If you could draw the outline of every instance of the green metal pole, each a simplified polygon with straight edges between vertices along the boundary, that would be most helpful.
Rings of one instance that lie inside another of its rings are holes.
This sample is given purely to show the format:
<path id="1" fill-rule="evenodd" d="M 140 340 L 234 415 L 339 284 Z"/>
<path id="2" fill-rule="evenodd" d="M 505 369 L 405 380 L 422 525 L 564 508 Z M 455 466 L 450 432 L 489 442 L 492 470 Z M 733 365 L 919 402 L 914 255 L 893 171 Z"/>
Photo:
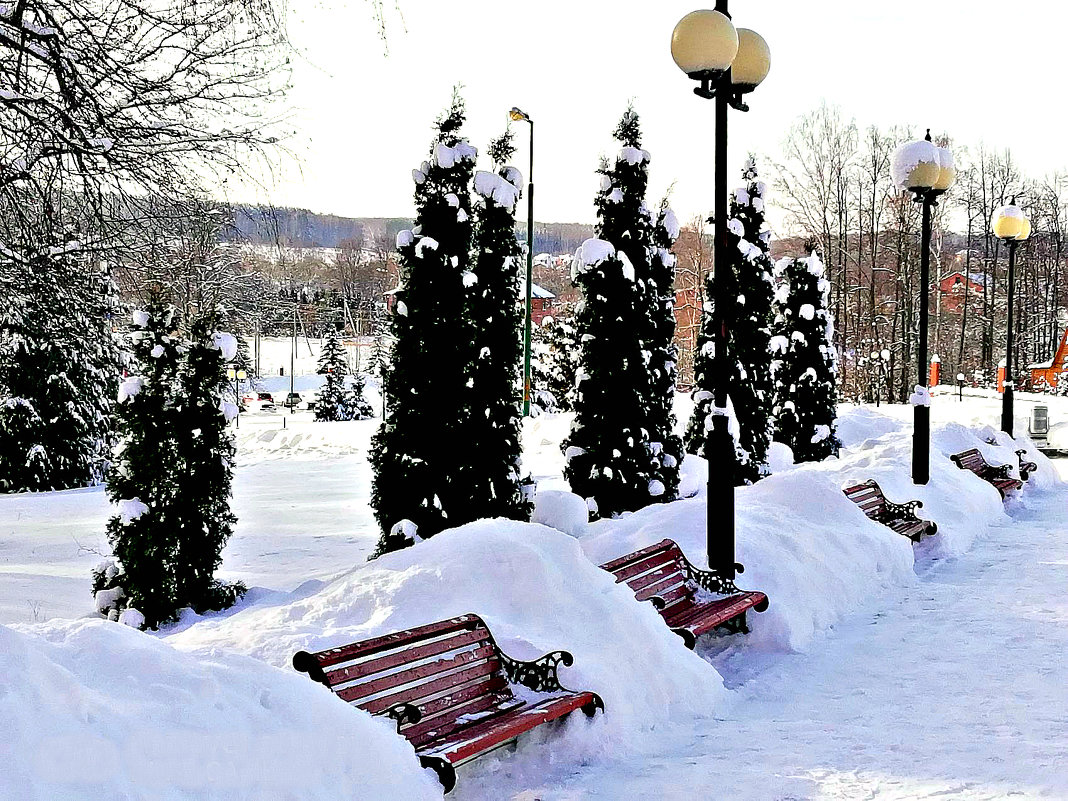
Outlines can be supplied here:
<path id="1" fill-rule="evenodd" d="M 531 373 L 532 325 L 532 276 L 534 233 L 533 229 L 534 221 L 534 194 L 533 171 L 534 142 L 533 131 L 533 121 L 528 117 L 527 121 L 530 125 L 530 146 L 528 188 L 528 198 L 526 292 L 525 339 L 524 368 L 523 413 L 524 417 L 530 417 Z"/>

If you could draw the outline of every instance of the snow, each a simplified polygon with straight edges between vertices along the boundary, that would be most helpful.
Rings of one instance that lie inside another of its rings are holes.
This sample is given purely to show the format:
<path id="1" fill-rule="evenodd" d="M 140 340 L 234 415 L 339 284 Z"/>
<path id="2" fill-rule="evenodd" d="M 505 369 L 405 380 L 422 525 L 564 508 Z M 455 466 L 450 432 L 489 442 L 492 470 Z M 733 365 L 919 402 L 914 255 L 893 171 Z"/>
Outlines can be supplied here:
<path id="1" fill-rule="evenodd" d="M 437 251 L 439 244 L 437 240 L 431 237 L 420 237 L 416 245 L 415 252 L 416 258 L 423 258 L 427 249 Z"/>
<path id="2" fill-rule="evenodd" d="M 140 328 L 144 328 L 148 326 L 150 318 L 149 312 L 142 310 L 136 310 L 132 312 L 132 320 L 134 325 Z"/>
<path id="3" fill-rule="evenodd" d="M 34 798 L 24 783 L 35 753 L 52 753 L 26 740 L 24 720 L 58 731 L 54 718 L 80 738 L 78 752 L 108 755 L 138 748 L 147 729 L 153 737 L 176 737 L 177 750 L 147 749 L 147 760 L 190 753 L 183 746 L 187 719 L 204 720 L 204 731 L 232 736 L 225 749 L 218 739 L 215 751 L 239 755 L 232 762 L 252 793 L 260 790 L 250 765 L 274 763 L 275 754 L 252 736 L 265 724 L 269 733 L 295 732 L 288 742 L 318 742 L 314 731 L 354 731 L 310 767 L 283 753 L 294 788 L 260 793 L 259 797 L 422 798 L 402 763 L 377 760 L 379 731 L 413 760 L 390 726 L 379 727 L 287 667 L 294 649 L 340 643 L 472 610 L 484 615 L 506 652 L 530 659 L 551 647 L 573 650 L 576 664 L 561 671 L 567 686 L 601 691 L 608 712 L 522 737 L 515 753 L 498 752 L 461 768 L 456 799 L 551 799 L 674 797 L 665 788 L 683 787 L 680 798 L 1065 797 L 1067 751 L 1061 732 L 1068 705 L 1058 676 L 1068 649 L 1064 602 L 1051 591 L 1068 563 L 1067 491 L 1023 435 L 1015 443 L 995 429 L 1001 402 L 995 393 L 932 392 L 931 483 L 916 487 L 910 480 L 911 406 L 842 406 L 835 427 L 844 444 L 841 459 L 794 465 L 788 447 L 773 445 L 772 477 L 736 491 L 742 588 L 764 589 L 772 601 L 767 612 L 750 615 L 748 636 L 703 638 L 696 653 L 685 651 L 647 604 L 638 604 L 595 564 L 664 537 L 673 537 L 698 567 L 705 566 L 705 460 L 687 456 L 682 462 L 680 495 L 688 498 L 589 525 L 561 475 L 566 455 L 558 448 L 570 426 L 571 414 L 546 414 L 524 422 L 524 462 L 539 484 L 536 500 L 557 526 L 483 520 L 367 564 L 376 540 L 366 453 L 377 422 L 313 424 L 297 413 L 284 431 L 277 416 L 242 415 L 233 501 L 240 522 L 225 552 L 221 577 L 245 580 L 252 588 L 234 612 L 189 616 L 158 637 L 101 621 L 22 625 L 27 643 L 49 636 L 49 631 L 97 626 L 100 646 L 78 644 L 58 681 L 7 667 L 15 650 L 0 629 L 0 666 L 17 696 L 0 695 L 0 719 L 14 719 L 0 753 L 13 755 L 16 773 L 0 772 L 0 797 Z M 88 570 L 107 552 L 103 526 L 112 512 L 101 489 L 0 497 L 0 622 L 89 613 Z M 843 486 L 874 477 L 892 501 L 923 500 L 922 516 L 938 522 L 940 532 L 918 545 L 869 520 L 841 492 Z M 1040 465 L 1021 494 L 1003 505 L 996 490 L 958 468 L 947 455 L 977 446 L 994 463 L 1015 464 L 1014 446 Z M 39 798 L 172 797 L 130 788 L 127 776 L 77 792 L 45 783 L 33 788 Z M 1068 399 L 1017 394 L 1019 417 L 1036 403 L 1049 406 L 1052 423 L 1068 420 Z M 232 787 L 207 782 L 178 797 L 233 798 Z M 286 709 L 264 712 L 250 687 L 265 688 Z M 387 791 L 367 773 L 393 775 L 398 785 Z M 151 649 L 153 670 L 141 670 L 137 648 Z M 683 425 L 692 402 L 680 395 L 677 409 Z M 86 738 L 105 737 L 102 749 L 84 749 Z M 191 759 L 213 764 L 194 741 Z M 564 532 L 566 504 L 578 529 Z M 91 693 L 63 682 L 93 681 Z M 710 759 L 732 769 L 709 772 Z"/>
<path id="4" fill-rule="evenodd" d="M 811 304 L 801 304 L 798 312 L 800 317 L 807 320 L 813 320 L 815 315 L 815 307 Z"/>
<path id="5" fill-rule="evenodd" d="M 607 202 L 614 203 L 619 203 L 623 202 L 624 198 L 622 191 L 617 187 L 613 188 L 606 198 Z"/>
<path id="6" fill-rule="evenodd" d="M 664 211 L 662 222 L 669 237 L 672 241 L 677 240 L 681 232 L 681 227 L 677 217 L 673 210 L 669 208 Z"/>
<path id="7" fill-rule="evenodd" d="M 133 607 L 128 607 L 119 614 L 118 623 L 138 629 L 142 628 L 145 624 L 145 616 Z"/>
<path id="8" fill-rule="evenodd" d="M 936 169 L 939 164 L 939 149 L 927 140 L 919 140 L 904 144 L 897 149 L 892 156 L 891 173 L 894 184 L 900 190 L 908 189 L 909 180 L 916 168 L 921 165 L 933 165 Z"/>
<path id="9" fill-rule="evenodd" d="M 595 238 L 589 238 L 583 242 L 576 252 L 572 264 L 572 273 L 573 277 L 591 267 L 596 266 L 616 255 L 615 248 L 610 242 Z"/>
<path id="10" fill-rule="evenodd" d="M 480 170 L 475 173 L 474 182 L 474 191 L 481 196 L 492 200 L 498 205 L 509 210 L 513 209 L 517 201 L 519 192 L 518 188 L 500 175 L 496 173 Z"/>
<path id="11" fill-rule="evenodd" d="M 451 168 L 461 161 L 474 161 L 477 155 L 477 150 L 466 141 L 461 140 L 454 146 L 449 146 L 442 142 L 438 142 L 435 146 L 433 158 L 436 165 L 442 168 Z"/>
<path id="12" fill-rule="evenodd" d="M 585 500 L 576 494 L 563 490 L 541 490 L 536 493 L 531 522 L 541 524 L 558 530 L 573 537 L 578 537 L 584 535 L 588 522 L 588 511 Z"/>
<path id="13" fill-rule="evenodd" d="M 618 251 L 617 257 L 621 265 L 621 268 L 624 278 L 630 281 L 636 281 L 636 272 L 634 267 L 626 253 L 622 251 Z"/>
<path id="14" fill-rule="evenodd" d="M 144 379 L 139 376 L 129 376 L 121 381 L 117 397 L 118 402 L 122 403 L 129 399 L 134 397 L 140 392 L 144 385 Z"/>
<path id="15" fill-rule="evenodd" d="M 931 403 L 931 397 L 928 388 L 922 385 L 915 385 L 914 390 L 909 400 L 912 406 L 921 406 L 930 407 Z"/>
<path id="16" fill-rule="evenodd" d="M 625 162 L 630 165 L 634 166 L 650 160 L 650 154 L 644 150 L 630 146 L 624 146 L 618 153 L 617 161 Z"/>
<path id="17" fill-rule="evenodd" d="M 117 503 L 120 518 L 125 523 L 132 522 L 148 511 L 148 506 L 135 497 L 134 499 L 121 500 Z"/>
<path id="18" fill-rule="evenodd" d="M 398 250 L 410 245 L 414 242 L 415 236 L 413 232 L 407 228 L 403 230 L 399 231 L 396 237 L 396 246 Z"/>
<path id="19" fill-rule="evenodd" d="M 7 799 L 129 799 L 229 801 L 236 798 L 299 798 L 307 801 L 347 798 L 441 799 L 438 784 L 419 768 L 409 745 L 395 735 L 393 723 L 353 710 L 306 677 L 233 654 L 192 655 L 130 627 L 93 619 L 89 621 L 53 621 L 28 632 L 0 626 L 0 675 L 4 676 L 0 713 L 4 726 L 0 797 Z"/>
<path id="20" fill-rule="evenodd" d="M 408 309 L 407 304 L 402 301 L 397 301 L 395 309 L 397 314 L 404 317 L 408 316 Z"/>
<path id="21" fill-rule="evenodd" d="M 230 362 L 236 357 L 238 346 L 236 338 L 231 333 L 219 332 L 215 332 L 212 337 L 214 347 L 221 351 L 223 358 L 226 362 Z"/>

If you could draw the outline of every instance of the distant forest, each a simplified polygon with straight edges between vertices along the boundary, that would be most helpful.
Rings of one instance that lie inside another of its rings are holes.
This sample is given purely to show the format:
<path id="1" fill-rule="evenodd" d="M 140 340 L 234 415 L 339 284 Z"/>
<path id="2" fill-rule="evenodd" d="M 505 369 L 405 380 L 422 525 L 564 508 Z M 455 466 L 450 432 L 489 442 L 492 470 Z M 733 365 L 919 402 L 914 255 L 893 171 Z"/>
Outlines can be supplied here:
<path id="1" fill-rule="evenodd" d="M 280 244 L 293 247 L 337 247 L 346 242 L 364 242 L 369 248 L 376 239 L 394 239 L 398 231 L 412 226 L 412 220 L 404 218 L 350 218 L 327 214 L 317 214 L 304 209 L 284 208 L 261 206 L 234 206 L 234 229 L 227 238 L 259 244 Z M 575 223 L 541 223 L 535 222 L 535 253 L 565 254 L 574 252 L 585 239 L 593 236 L 593 226 Z M 517 226 L 517 236 L 526 241 L 526 223 Z"/>

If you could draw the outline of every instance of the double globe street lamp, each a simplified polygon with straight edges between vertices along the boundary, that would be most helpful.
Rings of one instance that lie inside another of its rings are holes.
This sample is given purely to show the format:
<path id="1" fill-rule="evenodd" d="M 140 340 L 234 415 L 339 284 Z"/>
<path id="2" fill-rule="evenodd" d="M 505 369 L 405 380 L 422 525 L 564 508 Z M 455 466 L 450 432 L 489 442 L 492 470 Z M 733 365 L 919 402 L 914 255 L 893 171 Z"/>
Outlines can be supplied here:
<path id="1" fill-rule="evenodd" d="M 906 143 L 894 152 L 891 165 L 893 179 L 898 188 L 912 193 L 914 201 L 922 205 L 919 344 L 917 358 L 918 377 L 916 391 L 913 396 L 914 410 L 914 425 L 912 475 L 915 484 L 928 484 L 930 476 L 929 460 L 930 446 L 930 407 L 928 363 L 928 342 L 931 224 L 932 208 L 937 205 L 937 198 L 952 186 L 956 175 L 953 157 L 949 150 L 933 145 L 929 129 L 925 139 Z"/>
<path id="2" fill-rule="evenodd" d="M 1020 243 L 1028 239 L 1031 233 L 1031 222 L 1017 205 L 1014 197 L 1012 202 L 996 211 L 992 220 L 992 230 L 995 237 L 1005 242 L 1009 252 L 1008 267 L 1007 310 L 1007 334 L 1001 427 L 1009 436 L 1013 437 L 1014 419 L 1013 414 L 1014 386 L 1012 363 L 1014 340 L 1014 278 L 1016 250 Z"/>
<path id="3" fill-rule="evenodd" d="M 714 10 L 693 11 L 682 18 L 672 31 L 671 55 L 680 69 L 700 84 L 693 90 L 699 97 L 715 101 L 714 162 L 714 232 L 713 277 L 710 293 L 713 304 L 710 328 L 713 333 L 713 427 L 707 449 L 709 467 L 706 524 L 708 567 L 728 578 L 733 578 L 736 570 L 735 555 L 734 443 L 728 429 L 726 344 L 728 324 L 724 314 L 728 243 L 727 149 L 728 107 L 748 112 L 743 96 L 751 92 L 764 80 L 770 69 L 770 51 L 765 40 L 752 30 L 736 28 L 730 19 L 727 0 L 717 0 Z"/>

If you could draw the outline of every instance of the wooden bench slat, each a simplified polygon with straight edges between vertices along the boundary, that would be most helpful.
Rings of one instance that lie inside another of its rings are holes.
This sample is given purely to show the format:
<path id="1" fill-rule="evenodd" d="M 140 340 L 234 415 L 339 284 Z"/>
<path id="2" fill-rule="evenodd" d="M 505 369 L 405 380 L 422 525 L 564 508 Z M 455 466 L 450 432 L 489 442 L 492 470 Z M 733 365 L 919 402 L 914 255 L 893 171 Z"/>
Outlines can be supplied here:
<path id="1" fill-rule="evenodd" d="M 671 553 L 665 550 L 661 550 L 650 554 L 638 560 L 632 561 L 616 571 L 611 571 L 616 577 L 617 582 L 628 582 L 635 577 L 655 568 L 673 563 L 674 559 Z"/>
<path id="2" fill-rule="evenodd" d="M 496 653 L 491 645 L 484 645 L 477 648 L 420 664 L 373 679 L 346 686 L 337 691 L 347 701 L 356 701 L 390 689 L 406 685 L 416 685 L 437 675 L 464 666 L 489 660 Z M 491 672 L 492 668 L 485 666 L 485 673 Z M 417 687 L 413 686 L 410 692 L 414 693 Z"/>
<path id="3" fill-rule="evenodd" d="M 459 729 L 481 721 L 476 719 L 462 720 L 464 716 L 485 715 L 485 720 L 521 708 L 526 703 L 509 693 L 501 694 L 480 695 L 463 703 L 456 704 L 450 707 L 448 715 L 440 715 L 430 719 L 425 718 L 418 723 L 401 730 L 402 732 L 417 748 L 428 743 L 448 736 Z"/>
<path id="4" fill-rule="evenodd" d="M 616 576 L 617 582 L 625 580 L 639 601 L 660 597 L 664 603 L 659 613 L 676 632 L 682 634 L 682 629 L 693 632 L 693 636 L 684 636 L 688 647 L 693 647 L 696 635 L 743 616 L 746 610 L 755 606 L 766 607 L 767 597 L 761 593 L 752 594 L 740 592 L 723 597 L 714 602 L 695 600 L 698 594 L 705 592 L 695 580 L 695 569 L 690 565 L 678 544 L 671 540 L 664 541 L 605 563 L 601 567 Z M 684 618 L 686 622 L 682 627 L 672 622 Z M 723 614 L 727 614 L 726 620 L 719 619 Z M 740 630 L 744 630 L 744 616 Z"/>
<path id="5" fill-rule="evenodd" d="M 480 618 L 475 615 L 465 615 L 404 631 L 378 637 L 336 648 L 329 649 L 311 654 L 323 669 L 361 656 L 367 656 L 385 650 L 400 648 L 421 640 L 435 638 L 449 631 L 469 629 L 476 627 L 485 628 Z"/>
<path id="6" fill-rule="evenodd" d="M 542 724 L 556 719 L 593 701 L 594 695 L 587 693 L 580 693 L 549 699 L 523 708 L 516 713 L 466 727 L 448 736 L 440 743 L 428 744 L 425 754 L 445 757 L 453 765 L 459 764 Z"/>
<path id="7" fill-rule="evenodd" d="M 618 576 L 631 565 L 658 554 L 662 554 L 668 559 L 672 559 L 671 548 L 672 541 L 665 539 L 660 542 L 621 556 L 602 565 L 601 568 Z"/>
<path id="8" fill-rule="evenodd" d="M 447 690 L 464 684 L 493 672 L 501 667 L 500 661 L 494 658 L 484 663 L 475 665 L 419 685 L 415 688 L 404 689 L 386 696 L 380 697 L 358 705 L 372 714 L 376 714 L 400 703 L 411 703 L 417 706 L 423 701 Z M 347 690 L 341 690 L 336 693 L 343 700 L 348 701 L 355 700 L 347 695 Z M 363 698 L 362 693 L 355 698 Z"/>
<path id="9" fill-rule="evenodd" d="M 507 680 L 498 673 L 494 673 L 477 680 L 455 691 L 424 702 L 418 705 L 422 715 L 422 719 L 419 724 L 414 724 L 413 727 L 421 726 L 430 721 L 449 714 L 452 709 L 475 699 L 488 697 L 505 699 L 512 696 Z"/>
<path id="10" fill-rule="evenodd" d="M 475 629 L 458 631 L 438 640 L 432 641 L 426 644 L 396 651 L 392 653 L 325 672 L 330 687 L 336 686 L 363 677 L 372 675 L 394 667 L 475 644 L 489 644 L 486 632 Z"/>

